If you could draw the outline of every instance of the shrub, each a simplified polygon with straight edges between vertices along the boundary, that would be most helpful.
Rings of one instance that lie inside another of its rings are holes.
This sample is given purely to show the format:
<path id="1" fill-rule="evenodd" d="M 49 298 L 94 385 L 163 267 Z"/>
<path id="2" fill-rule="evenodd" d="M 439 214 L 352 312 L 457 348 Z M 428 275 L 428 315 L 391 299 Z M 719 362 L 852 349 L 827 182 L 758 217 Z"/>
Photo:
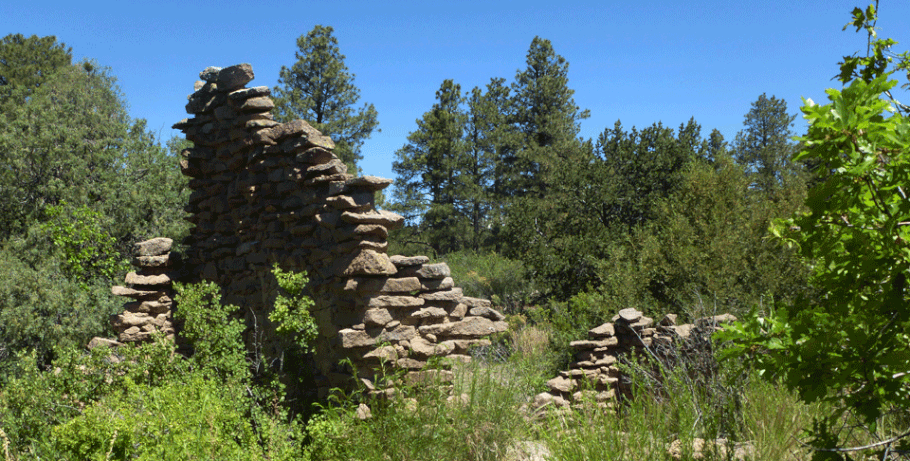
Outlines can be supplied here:
<path id="1" fill-rule="evenodd" d="M 496 307 L 508 312 L 515 312 L 528 305 L 537 292 L 531 273 L 522 262 L 504 257 L 494 252 L 488 253 L 478 253 L 470 251 L 448 253 L 440 259 L 446 261 L 452 272 L 452 276 L 458 286 L 463 288 L 465 295 L 490 300 Z"/>

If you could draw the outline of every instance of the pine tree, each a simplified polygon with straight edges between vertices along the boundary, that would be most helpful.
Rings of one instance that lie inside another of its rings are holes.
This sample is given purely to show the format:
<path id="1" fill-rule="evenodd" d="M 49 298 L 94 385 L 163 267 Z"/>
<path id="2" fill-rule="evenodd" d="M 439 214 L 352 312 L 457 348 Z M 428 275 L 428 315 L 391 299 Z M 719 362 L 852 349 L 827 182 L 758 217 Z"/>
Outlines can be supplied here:
<path id="1" fill-rule="evenodd" d="M 589 111 L 580 109 L 575 103 L 573 97 L 574 91 L 568 87 L 568 63 L 563 57 L 556 54 L 549 40 L 534 37 L 526 57 L 527 69 L 517 72 L 513 85 L 514 122 L 523 138 L 523 145 L 511 167 L 507 180 L 514 195 L 522 196 L 530 193 L 545 194 L 549 180 L 546 176 L 555 169 L 561 160 L 571 160 L 573 156 L 585 156 L 580 150 L 581 142 L 577 137 L 580 130 L 579 121 L 589 117 Z"/>
<path id="2" fill-rule="evenodd" d="M 402 214 L 410 226 L 417 229 L 423 240 L 437 251 L 445 252 L 457 250 L 466 246 L 469 224 L 461 208 L 464 198 L 468 196 L 465 183 L 460 176 L 466 157 L 466 152 L 464 139 L 465 115 L 461 107 L 464 99 L 459 85 L 450 80 L 445 80 L 436 94 L 437 103 L 417 122 L 418 128 L 408 136 L 408 143 L 395 153 L 397 160 L 392 164 L 397 177 L 394 195 L 394 204 L 390 208 Z"/>
<path id="3" fill-rule="evenodd" d="M 355 107 L 360 97 L 360 91 L 354 84 L 354 76 L 344 62 L 345 56 L 340 53 L 337 39 L 332 35 L 333 27 L 317 25 L 307 35 L 299 37 L 297 41 L 298 50 L 295 54 L 297 61 L 291 68 L 282 66 L 278 85 L 273 90 L 276 118 L 282 122 L 302 118 L 324 134 L 331 137 L 336 144 L 335 152 L 354 172 L 358 161 L 362 159 L 360 151 L 363 142 L 368 139 L 378 124 L 376 110 L 372 104 L 365 104 L 359 108 Z"/>
<path id="4" fill-rule="evenodd" d="M 472 227 L 472 249 L 476 251 L 496 241 L 503 225 L 505 208 L 504 173 L 509 165 L 514 163 L 516 153 L 520 144 L 520 136 L 515 125 L 511 123 L 513 116 L 509 87 L 504 84 L 505 80 L 501 78 L 492 78 L 485 91 L 475 87 L 471 92 L 467 100 L 466 141 L 468 155 L 464 170 L 460 175 L 465 185 L 467 206 L 466 215 L 470 216 Z"/>
<path id="5" fill-rule="evenodd" d="M 743 122 L 745 129 L 736 135 L 734 157 L 754 177 L 753 184 L 755 188 L 773 196 L 782 188 L 792 182 L 799 170 L 791 159 L 796 150 L 796 144 L 789 140 L 796 134 L 792 131 L 795 115 L 788 114 L 786 101 L 773 97 L 769 98 L 763 93 L 752 105 Z"/>
<path id="6" fill-rule="evenodd" d="M 0 41 L 0 112 L 9 112 L 11 105 L 22 103 L 29 93 L 36 89 L 54 73 L 59 68 L 71 65 L 72 55 L 72 50 L 62 43 L 58 43 L 55 36 L 39 37 L 33 35 L 27 38 L 21 34 L 9 34 Z M 18 100 L 10 100 L 13 89 L 21 89 Z"/>

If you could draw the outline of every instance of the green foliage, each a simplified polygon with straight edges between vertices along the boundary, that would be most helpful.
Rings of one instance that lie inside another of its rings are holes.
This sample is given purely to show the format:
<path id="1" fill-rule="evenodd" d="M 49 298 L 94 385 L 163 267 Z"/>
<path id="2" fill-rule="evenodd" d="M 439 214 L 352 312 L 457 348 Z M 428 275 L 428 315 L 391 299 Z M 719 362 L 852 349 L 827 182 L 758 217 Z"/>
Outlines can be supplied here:
<path id="1" fill-rule="evenodd" d="M 183 380 L 169 382 L 161 386 L 149 387 L 127 383 L 124 391 L 112 394 L 88 407 L 77 417 L 52 429 L 57 451 L 63 459 L 81 460 L 96 459 L 131 459 L 150 460 L 223 459 L 230 460 L 267 459 L 258 445 L 254 428 L 243 412 L 243 389 L 236 386 L 226 386 L 214 380 L 206 379 L 202 373 L 192 373 Z"/>
<path id="2" fill-rule="evenodd" d="M 251 383 L 241 336 L 243 325 L 227 316 L 233 308 L 220 306 L 216 288 L 210 284 L 180 286 L 178 315 L 184 322 L 184 334 L 194 348 L 194 355 L 188 360 L 177 354 L 173 341 L 159 337 L 151 344 L 124 346 L 112 351 L 100 346 L 87 355 L 75 347 L 63 348 L 49 371 L 38 368 L 34 354 L 20 354 L 14 366 L 8 370 L 0 390 L 0 426 L 8 435 L 15 457 L 34 459 L 299 459 L 302 433 L 297 423 L 288 419 L 272 389 Z"/>
<path id="3" fill-rule="evenodd" d="M 178 283 L 173 284 L 177 292 L 176 302 L 179 307 L 175 313 L 175 317 L 184 322 L 181 329 L 181 336 L 189 340 L 194 349 L 193 360 L 197 368 L 226 380 L 249 378 L 249 369 L 246 361 L 244 345 L 240 339 L 245 327 L 241 319 L 231 318 L 231 314 L 237 310 L 236 306 L 221 304 L 220 288 L 212 282 L 201 282 L 196 284 L 185 285 Z"/>
<path id="4" fill-rule="evenodd" d="M 553 171 L 546 195 L 517 201 L 509 209 L 507 232 L 511 237 L 508 254 L 522 259 L 532 268 L 537 279 L 546 283 L 547 294 L 566 300 L 576 293 L 601 286 L 616 274 L 602 269 L 620 264 L 615 258 L 622 254 L 639 264 L 644 258 L 633 235 L 636 227 L 655 219 L 657 201 L 670 197 L 680 189 L 685 164 L 694 160 L 704 147 L 699 134 L 700 128 L 693 120 L 682 126 L 677 133 L 659 123 L 640 131 L 634 128 L 628 133 L 618 123 L 599 137 L 596 149 L 581 161 L 575 158 L 565 158 Z M 650 266 L 640 270 L 650 271 Z"/>
<path id="5" fill-rule="evenodd" d="M 166 233 L 178 239 L 188 226 L 181 222 L 181 206 L 186 197 L 186 179 L 180 174 L 175 157 L 169 156 L 146 129 L 145 121 L 129 119 L 123 96 L 109 70 L 88 61 L 77 66 L 65 65 L 50 69 L 38 69 L 41 83 L 36 87 L 10 85 L 9 97 L 22 101 L 0 111 L 0 185 L 4 192 L 0 198 L 0 212 L 5 217 L 0 225 L 0 239 L 25 234 L 34 223 L 43 221 L 45 208 L 66 202 L 71 208 L 89 207 L 105 218 L 103 225 L 116 240 L 124 257 L 131 244 L 140 239 Z"/>
<path id="6" fill-rule="evenodd" d="M 463 137 L 465 116 L 460 107 L 463 101 L 459 85 L 447 79 L 436 93 L 437 101 L 418 123 L 418 130 L 408 135 L 408 144 L 395 152 L 396 160 L 393 164 L 393 169 L 398 176 L 394 193 L 395 203 L 390 209 L 403 213 L 409 225 L 417 228 L 421 239 L 431 245 L 438 251 L 446 252 L 463 248 L 468 245 L 469 221 L 458 210 L 460 202 L 469 199 L 465 187 L 472 179 L 463 177 L 467 157 Z"/>
<path id="7" fill-rule="evenodd" d="M 816 161 L 826 169 L 824 181 L 811 190 L 806 203 L 810 211 L 778 223 L 772 231 L 786 243 L 797 247 L 812 269 L 811 283 L 825 295 L 818 299 L 801 300 L 769 317 L 746 320 L 721 337 L 735 342 L 738 354 L 761 351 L 755 362 L 767 374 L 777 374 L 807 402 L 822 401 L 831 403 L 834 410 L 814 431 L 819 443 L 834 444 L 839 440 L 830 432 L 844 411 L 854 412 L 874 431 L 877 420 L 891 407 L 906 408 L 910 402 L 907 390 L 910 385 L 910 339 L 906 333 L 910 327 L 906 285 L 910 252 L 907 245 L 910 206 L 904 189 L 910 179 L 910 123 L 890 99 L 890 90 L 897 84 L 874 55 L 872 60 L 850 61 L 841 66 L 847 85 L 841 90 L 827 89 L 829 104 L 819 106 L 808 99 L 802 110 L 810 125 L 808 134 L 802 140 L 806 147 L 795 159 Z M 875 20 L 874 7 L 860 17 L 869 28 Z M 856 63 L 865 66 L 857 72 Z"/>
<path id="8" fill-rule="evenodd" d="M 104 335 L 109 331 L 108 316 L 118 311 L 122 303 L 110 295 L 110 284 L 108 280 L 76 280 L 65 277 L 62 269 L 54 259 L 41 259 L 34 263 L 30 262 L 26 249 L 16 245 L 0 246 L 0 306 L 0 381 L 7 367 L 18 361 L 18 355 L 27 351 L 32 351 L 36 360 L 43 365 L 49 364 L 57 351 L 83 346 L 94 336 Z"/>
<path id="9" fill-rule="evenodd" d="M 72 50 L 62 43 L 58 43 L 55 36 L 39 37 L 33 35 L 27 38 L 21 34 L 9 34 L 0 41 L 0 112 L 7 112 L 13 105 L 22 103 L 29 93 L 40 87 L 48 77 L 52 75 L 58 68 L 70 66 L 72 58 Z M 16 98 L 12 98 L 13 89 L 25 90 Z"/>
<path id="10" fill-rule="evenodd" d="M 341 54 L 332 27 L 316 25 L 313 30 L 297 39 L 298 52 L 294 53 L 297 60 L 291 68 L 282 66 L 278 85 L 273 89 L 276 119 L 283 121 L 303 119 L 325 135 L 330 136 L 336 144 L 334 151 L 354 172 L 358 161 L 362 159 L 360 149 L 363 143 L 371 134 L 378 124 L 376 110 L 372 104 L 365 104 L 359 108 L 354 107 L 360 97 L 360 92 L 354 84 L 354 74 L 350 73 L 344 62 L 345 56 Z"/>
<path id="11" fill-rule="evenodd" d="M 698 297 L 721 306 L 725 311 L 739 314 L 747 312 L 753 305 L 774 300 L 785 301 L 811 293 L 806 287 L 808 272 L 798 254 L 768 238 L 767 229 L 773 219 L 791 214 L 797 207 L 795 197 L 804 197 L 802 184 L 776 188 L 777 201 L 765 199 L 764 192 L 753 190 L 751 175 L 724 154 L 718 154 L 713 162 L 692 162 L 683 168 L 678 192 L 654 203 L 655 220 L 638 234 L 644 241 L 641 246 L 651 249 L 646 266 L 653 269 L 646 283 L 649 293 L 659 303 L 662 312 L 682 313 Z M 794 196 L 794 200 L 783 200 L 786 195 Z"/>
<path id="12" fill-rule="evenodd" d="M 298 346 L 308 351 L 312 351 L 312 345 L 318 335 L 316 323 L 310 311 L 314 306 L 313 300 L 304 294 L 304 290 L 309 280 L 305 272 L 296 273 L 282 271 L 276 263 L 272 271 L 276 278 L 279 288 L 285 293 L 277 295 L 273 309 L 268 316 L 271 321 L 277 324 L 276 331 L 280 334 L 284 334 L 293 336 Z"/>
<path id="13" fill-rule="evenodd" d="M 117 272 L 122 272 L 127 268 L 120 260 L 116 245 L 116 239 L 102 228 L 103 218 L 100 213 L 84 205 L 74 209 L 68 209 L 65 201 L 57 206 L 46 207 L 47 220 L 41 225 L 41 229 L 48 234 L 54 246 L 63 253 L 63 265 L 64 273 L 68 278 L 83 279 L 91 277 L 100 277 L 112 280 Z"/>
<path id="14" fill-rule="evenodd" d="M 752 182 L 755 188 L 765 193 L 769 198 L 776 199 L 779 190 L 788 186 L 793 187 L 793 182 L 802 180 L 799 167 L 792 158 L 798 147 L 790 140 L 796 134 L 792 131 L 793 121 L 796 116 L 788 114 L 786 101 L 773 97 L 769 98 L 763 93 L 752 105 L 743 122 L 745 129 L 737 134 L 734 151 L 734 157 L 737 162 L 747 167 L 747 172 L 754 178 Z"/>
<path id="15" fill-rule="evenodd" d="M 464 251 L 447 254 L 440 259 L 445 261 L 451 269 L 453 278 L 456 284 L 462 288 L 466 296 L 476 297 L 490 300 L 497 308 L 509 312 L 516 312 L 529 305 L 537 290 L 529 272 L 521 261 L 507 258 L 494 252 L 486 253 L 478 253 L 470 251 Z"/>

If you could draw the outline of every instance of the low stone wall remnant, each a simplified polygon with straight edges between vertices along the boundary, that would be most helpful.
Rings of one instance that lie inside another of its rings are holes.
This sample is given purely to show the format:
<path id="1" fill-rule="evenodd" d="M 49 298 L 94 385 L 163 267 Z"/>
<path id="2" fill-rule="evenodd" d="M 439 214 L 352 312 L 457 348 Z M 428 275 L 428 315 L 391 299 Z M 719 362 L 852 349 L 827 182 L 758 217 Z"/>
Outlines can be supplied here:
<path id="1" fill-rule="evenodd" d="M 560 407 L 591 401 L 604 408 L 611 407 L 620 396 L 631 397 L 630 383 L 625 379 L 618 365 L 621 360 L 648 355 L 668 363 L 677 358 L 667 354 L 686 353 L 687 343 L 692 339 L 712 333 L 722 324 L 736 321 L 734 316 L 726 314 L 698 319 L 694 324 L 676 324 L 677 315 L 668 314 L 658 322 L 632 307 L 621 310 L 608 322 L 589 330 L 587 339 L 574 341 L 569 344 L 575 351 L 575 362 L 570 363 L 569 368 L 547 382 L 549 390 L 534 397 L 534 407 L 539 408 L 549 405 Z"/>

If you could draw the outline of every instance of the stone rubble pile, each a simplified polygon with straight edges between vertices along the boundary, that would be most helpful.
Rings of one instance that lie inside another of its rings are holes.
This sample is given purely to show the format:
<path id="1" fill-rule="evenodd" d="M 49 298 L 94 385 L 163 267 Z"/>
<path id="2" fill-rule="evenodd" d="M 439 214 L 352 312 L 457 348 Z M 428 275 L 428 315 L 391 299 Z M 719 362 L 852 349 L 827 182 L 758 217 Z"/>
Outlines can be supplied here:
<path id="1" fill-rule="evenodd" d="M 241 306 L 248 324 L 247 345 L 275 358 L 288 344 L 276 335 L 268 318 L 277 290 L 271 268 L 277 263 L 283 270 L 308 272 L 319 335 L 314 354 L 322 388 L 350 385 L 353 370 L 338 363 L 348 358 L 369 383 L 377 366 L 383 362 L 408 370 L 407 379 L 419 381 L 448 375 L 421 370 L 431 356 L 464 359 L 469 346 L 484 343 L 484 336 L 507 329 L 501 313 L 494 311 L 487 302 L 462 296 L 444 263 L 430 264 L 428 258 L 386 255 L 388 231 L 403 226 L 403 217 L 375 207 L 375 193 L 391 184 L 391 180 L 371 176 L 355 177 L 333 152 L 334 142 L 302 120 L 278 123 L 269 112 L 274 107 L 268 87 L 245 87 L 254 77 L 250 64 L 204 69 L 185 108 L 193 116 L 174 125 L 195 145 L 182 153 L 181 167 L 193 191 L 185 208 L 194 227 L 186 240 L 188 281 L 205 280 L 216 282 L 223 290 L 223 302 Z"/>
<path id="2" fill-rule="evenodd" d="M 549 391 L 538 394 L 534 399 L 534 406 L 539 408 L 549 404 L 560 406 L 593 402 L 604 408 L 612 406 L 619 395 L 631 397 L 630 381 L 624 379 L 618 365 L 619 360 L 650 355 L 664 361 L 671 361 L 677 352 L 684 353 L 690 339 L 705 332 L 712 332 L 721 324 L 737 320 L 732 315 L 726 314 L 699 319 L 693 324 L 676 325 L 676 314 L 668 314 L 658 322 L 633 308 L 623 309 L 608 322 L 589 330 L 587 339 L 574 341 L 569 344 L 575 351 L 574 357 L 576 361 L 569 365 L 569 370 L 561 371 L 558 376 L 548 381 Z"/>
<path id="3" fill-rule="evenodd" d="M 125 286 L 112 287 L 112 294 L 134 299 L 124 305 L 124 312 L 111 316 L 111 322 L 120 342 L 138 342 L 150 340 L 153 333 L 157 331 L 172 339 L 175 331 L 172 319 L 173 298 L 172 281 L 174 269 L 180 259 L 171 253 L 172 240 L 167 238 L 155 238 L 134 245 L 132 265 L 136 267 L 136 271 L 128 273 L 125 278 Z"/>

